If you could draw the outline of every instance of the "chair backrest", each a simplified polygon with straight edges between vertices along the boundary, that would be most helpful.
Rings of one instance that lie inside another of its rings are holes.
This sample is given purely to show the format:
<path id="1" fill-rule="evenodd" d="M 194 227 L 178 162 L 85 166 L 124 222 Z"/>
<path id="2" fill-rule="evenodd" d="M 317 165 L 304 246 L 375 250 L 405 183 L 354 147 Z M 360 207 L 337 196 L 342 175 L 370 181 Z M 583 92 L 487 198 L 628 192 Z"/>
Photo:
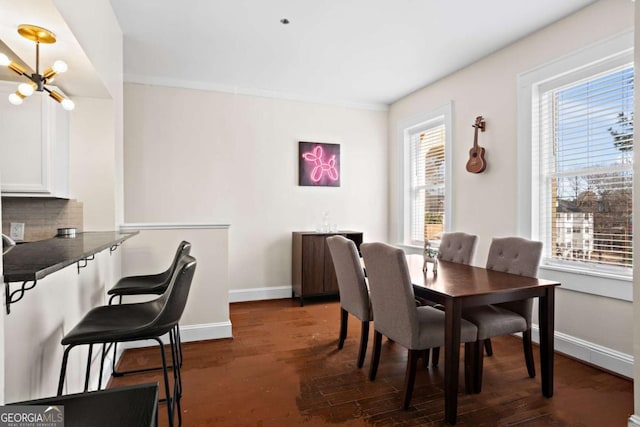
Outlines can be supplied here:
<path id="1" fill-rule="evenodd" d="M 360 247 L 364 260 L 368 278 L 374 319 L 374 329 L 391 339 L 408 348 L 414 348 L 419 336 L 419 328 L 414 293 L 405 256 L 402 250 L 383 243 L 363 243 Z"/>
<path id="2" fill-rule="evenodd" d="M 369 321 L 373 319 L 369 297 L 369 292 L 366 285 L 365 278 L 356 246 L 353 241 L 340 235 L 335 235 L 326 239 L 334 266 L 337 278 L 339 290 L 341 307 L 363 321 Z"/>
<path id="3" fill-rule="evenodd" d="M 530 277 L 536 277 L 541 257 L 543 244 L 542 242 L 529 240 L 518 237 L 507 237 L 505 238 L 493 238 L 490 247 L 486 265 L 486 268 L 493 270 Z M 525 300 L 499 304 L 501 307 L 506 308 L 521 315 L 526 319 L 528 327 L 531 328 L 533 298 Z"/>
<path id="4" fill-rule="evenodd" d="M 167 275 L 167 279 L 169 279 L 176 268 L 180 259 L 184 255 L 189 255 L 191 248 L 191 243 L 183 240 L 178 246 L 171 265 L 163 274 Z"/>
<path id="5" fill-rule="evenodd" d="M 487 260 L 486 267 L 488 269 L 514 274 L 531 277 L 536 277 L 542 253 L 542 242 L 533 241 L 518 237 L 507 237 L 505 238 L 493 238 L 491 244 Z"/>
<path id="6" fill-rule="evenodd" d="M 180 320 L 185 308 L 196 266 L 196 259 L 189 255 L 182 255 L 178 261 L 177 267 L 171 279 L 167 290 L 157 299 L 154 302 L 162 307 L 158 315 L 153 321 L 151 326 L 157 327 L 174 325 Z"/>
<path id="7" fill-rule="evenodd" d="M 438 252 L 438 259 L 467 265 L 471 264 L 475 250 L 477 241 L 477 236 L 461 232 L 448 232 L 442 234 L 441 241 Z"/>

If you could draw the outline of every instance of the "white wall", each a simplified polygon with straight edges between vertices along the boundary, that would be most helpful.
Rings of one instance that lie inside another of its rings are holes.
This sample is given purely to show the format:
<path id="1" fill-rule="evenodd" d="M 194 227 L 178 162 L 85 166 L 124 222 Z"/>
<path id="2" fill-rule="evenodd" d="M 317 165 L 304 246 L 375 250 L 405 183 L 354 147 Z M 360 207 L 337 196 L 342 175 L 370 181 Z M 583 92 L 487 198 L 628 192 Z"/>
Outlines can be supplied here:
<path id="1" fill-rule="evenodd" d="M 515 43 L 393 104 L 389 113 L 390 169 L 390 234 L 392 242 L 399 242 L 401 237 L 397 234 L 399 189 L 398 172 L 398 126 L 401 121 L 420 113 L 427 113 L 447 102 L 453 101 L 453 229 L 479 234 L 479 242 L 474 263 L 483 265 L 492 236 L 516 235 L 518 230 L 517 193 L 517 75 L 521 73 L 620 32 L 633 26 L 633 3 L 626 0 L 602 0 Z M 560 288 L 557 295 L 556 308 L 556 331 L 628 355 L 632 354 L 632 303 L 573 292 Z M 465 167 L 473 141 L 473 130 L 472 126 L 477 115 L 483 115 L 487 123 L 487 131 L 479 134 L 479 144 L 487 149 L 487 170 L 479 175 L 467 173 Z"/>
<path id="2" fill-rule="evenodd" d="M 70 116 L 70 195 L 83 203 L 84 223 L 84 231 L 91 231 L 112 230 L 116 229 L 116 209 L 114 204 L 116 187 L 114 139 L 115 140 L 113 121 L 114 111 L 114 101 L 109 99 L 102 99 L 74 97 L 76 108 Z"/>
<path id="3" fill-rule="evenodd" d="M 124 276 L 158 273 L 164 271 L 169 267 L 179 243 L 184 239 L 192 244 L 191 255 L 197 259 L 197 265 L 185 311 L 180 323 L 182 341 L 191 341 L 227 337 L 231 336 L 231 325 L 229 321 L 228 298 L 228 231 L 227 227 L 199 228 L 175 228 L 155 225 L 153 229 L 144 229 L 144 227 L 126 226 L 125 231 L 138 230 L 140 234 L 128 240 L 123 249 L 122 271 Z"/>
<path id="4" fill-rule="evenodd" d="M 112 229 L 123 222 L 123 152 L 123 36 L 109 0 L 93 0 L 89 2 L 79 2 L 72 0 L 55 0 L 55 5 L 91 62 L 95 72 L 110 94 L 110 103 L 102 103 L 98 100 L 84 99 L 75 99 L 85 94 L 73 94 L 77 105 L 71 116 L 72 192 L 76 191 L 79 199 L 85 203 L 85 230 L 99 230 Z M 87 191 L 95 183 L 100 190 L 105 189 L 106 193 L 97 195 Z M 83 179 L 85 172 L 89 178 Z M 99 178 L 95 182 L 90 179 Z M 106 188 L 110 184 L 113 188 Z"/>
<path id="5" fill-rule="evenodd" d="M 385 240 L 387 236 L 387 177 L 386 112 L 353 109 L 242 95 L 163 87 L 127 84 L 125 90 L 125 218 L 128 223 L 160 222 L 231 223 L 229 238 L 229 273 L 230 289 L 291 286 L 291 231 L 312 230 L 320 223 L 322 210 L 330 210 L 331 221 L 341 229 L 363 230 L 365 240 Z M 298 141 L 341 143 L 341 188 L 298 187 Z"/>

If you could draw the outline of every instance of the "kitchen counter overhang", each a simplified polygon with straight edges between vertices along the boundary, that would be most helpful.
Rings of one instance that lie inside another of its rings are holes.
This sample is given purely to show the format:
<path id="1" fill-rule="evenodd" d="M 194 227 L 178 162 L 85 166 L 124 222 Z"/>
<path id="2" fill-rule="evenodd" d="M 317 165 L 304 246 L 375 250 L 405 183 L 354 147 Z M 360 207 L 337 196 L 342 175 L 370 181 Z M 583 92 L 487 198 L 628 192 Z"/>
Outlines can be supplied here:
<path id="1" fill-rule="evenodd" d="M 112 231 L 104 232 L 90 232 L 78 233 L 74 238 L 64 237 L 57 237 L 35 242 L 19 244 L 3 256 L 3 279 L 5 283 L 14 282 L 36 281 L 77 262 L 81 262 L 106 249 L 113 249 L 129 238 L 137 234 L 137 232 L 127 233 Z"/>
<path id="2" fill-rule="evenodd" d="M 86 267 L 88 261 L 94 258 L 95 254 L 107 249 L 114 251 L 123 242 L 139 232 L 125 233 L 113 231 L 105 232 L 90 232 L 80 233 L 73 237 L 57 237 L 35 242 L 19 244 L 3 255 L 3 278 L 5 290 L 5 303 L 7 315 L 9 314 L 11 305 L 24 297 L 26 291 L 34 288 L 39 280 L 53 273 L 71 265 L 77 262 L 79 274 L 81 268 Z M 23 282 L 17 289 L 11 290 L 10 282 Z"/>

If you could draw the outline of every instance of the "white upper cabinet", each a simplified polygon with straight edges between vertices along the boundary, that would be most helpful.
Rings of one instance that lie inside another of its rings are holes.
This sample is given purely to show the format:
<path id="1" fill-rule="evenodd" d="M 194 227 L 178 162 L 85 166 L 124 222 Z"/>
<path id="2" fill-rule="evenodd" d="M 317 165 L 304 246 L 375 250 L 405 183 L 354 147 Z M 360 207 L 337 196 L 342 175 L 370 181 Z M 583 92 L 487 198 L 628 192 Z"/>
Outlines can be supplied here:
<path id="1" fill-rule="evenodd" d="M 8 102 L 8 95 L 16 91 L 18 82 L 0 82 L 0 181 L 2 195 L 11 196 L 69 198 L 69 113 L 45 93 L 36 92 L 17 107 Z"/>

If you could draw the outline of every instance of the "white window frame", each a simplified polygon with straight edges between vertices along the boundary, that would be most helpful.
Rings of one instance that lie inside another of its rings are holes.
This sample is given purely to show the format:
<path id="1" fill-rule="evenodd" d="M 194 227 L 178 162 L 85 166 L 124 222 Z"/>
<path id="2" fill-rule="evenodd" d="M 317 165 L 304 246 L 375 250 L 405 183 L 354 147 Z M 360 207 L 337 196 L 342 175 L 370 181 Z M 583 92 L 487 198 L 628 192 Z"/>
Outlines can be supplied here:
<path id="1" fill-rule="evenodd" d="M 633 30 L 631 29 L 597 43 L 591 45 L 519 75 L 517 91 L 518 101 L 518 231 L 519 235 L 538 240 L 542 238 L 538 220 L 540 213 L 540 160 L 538 146 L 539 137 L 537 117 L 534 113 L 534 107 L 539 103 L 538 94 L 551 87 L 562 82 L 574 81 L 623 64 L 633 62 Z M 540 267 L 540 277 L 561 281 L 563 288 L 624 300 L 631 301 L 633 292 L 631 271 L 627 274 L 615 270 L 578 268 L 557 263 L 543 263 Z"/>
<path id="2" fill-rule="evenodd" d="M 454 229 L 452 222 L 453 218 L 451 194 L 452 182 L 452 133 L 452 102 L 449 102 L 430 112 L 418 114 L 399 123 L 398 130 L 399 151 L 398 158 L 400 163 L 398 168 L 400 175 L 398 181 L 401 187 L 398 193 L 401 199 L 398 204 L 400 208 L 397 235 L 400 240 L 399 245 L 409 250 L 409 252 L 418 250 L 422 253 L 423 246 L 411 242 L 411 166 L 410 159 L 411 151 L 410 142 L 407 137 L 409 133 L 436 121 L 445 125 L 445 199 L 444 203 L 445 217 L 445 232 Z"/>

